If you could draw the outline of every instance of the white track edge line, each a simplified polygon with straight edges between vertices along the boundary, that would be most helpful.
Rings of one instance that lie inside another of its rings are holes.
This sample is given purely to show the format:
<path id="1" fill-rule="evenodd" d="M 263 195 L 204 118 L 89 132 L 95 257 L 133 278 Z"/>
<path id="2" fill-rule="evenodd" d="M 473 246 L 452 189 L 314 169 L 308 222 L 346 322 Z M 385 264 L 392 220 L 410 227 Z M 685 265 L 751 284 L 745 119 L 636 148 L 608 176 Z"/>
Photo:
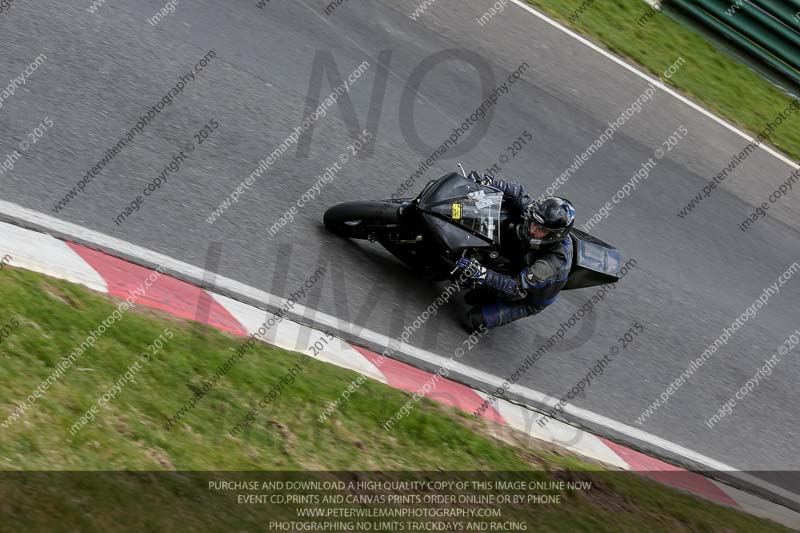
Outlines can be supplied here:
<path id="1" fill-rule="evenodd" d="M 155 265 L 164 265 L 167 274 L 174 273 L 196 279 L 203 279 L 204 270 L 200 268 L 159 253 L 122 240 L 0 199 L 0 221 L 4 218 L 16 221 L 18 225 L 31 225 L 83 240 L 133 258 Z M 586 421 L 660 448 L 716 471 L 722 471 L 752 485 L 799 504 L 800 496 L 713 459 L 662 438 L 588 410 L 567 404 L 565 410 L 577 419 Z M 448 359 L 423 349 L 400 342 L 385 335 L 355 325 L 298 304 L 294 316 L 307 317 L 308 310 L 315 321 L 345 330 L 354 337 L 398 350 L 433 365 L 450 369 L 494 387 L 502 386 L 504 379 Z M 282 304 L 285 299 L 217 274 L 215 278 L 215 286 L 271 306 Z M 558 400 L 545 394 L 513 383 L 509 390 L 528 400 L 554 407 Z"/>
<path id="2" fill-rule="evenodd" d="M 751 135 L 743 131 L 669 87 L 659 80 L 642 71 L 587 39 L 553 19 L 530 6 L 522 0 L 509 0 L 513 3 L 597 52 L 621 66 L 630 72 L 658 87 L 692 108 L 743 138 L 751 142 L 755 140 Z M 761 143 L 758 147 L 795 169 L 799 169 L 800 165 L 782 154 L 765 143 Z"/>

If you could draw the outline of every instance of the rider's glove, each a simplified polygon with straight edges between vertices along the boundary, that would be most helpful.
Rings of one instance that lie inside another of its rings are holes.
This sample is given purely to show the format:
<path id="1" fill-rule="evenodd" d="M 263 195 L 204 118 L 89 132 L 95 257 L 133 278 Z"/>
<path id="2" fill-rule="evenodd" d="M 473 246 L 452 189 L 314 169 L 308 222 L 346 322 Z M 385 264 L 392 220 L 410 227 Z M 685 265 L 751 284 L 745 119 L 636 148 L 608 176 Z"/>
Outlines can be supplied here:
<path id="1" fill-rule="evenodd" d="M 485 282 L 487 275 L 487 270 L 480 262 L 475 259 L 461 257 L 456 263 L 456 270 L 461 271 L 459 275 L 460 279 L 469 279 L 481 284 Z"/>
<path id="2" fill-rule="evenodd" d="M 492 176 L 485 174 L 482 176 L 476 171 L 471 171 L 467 177 L 469 180 L 482 185 L 492 185 Z"/>

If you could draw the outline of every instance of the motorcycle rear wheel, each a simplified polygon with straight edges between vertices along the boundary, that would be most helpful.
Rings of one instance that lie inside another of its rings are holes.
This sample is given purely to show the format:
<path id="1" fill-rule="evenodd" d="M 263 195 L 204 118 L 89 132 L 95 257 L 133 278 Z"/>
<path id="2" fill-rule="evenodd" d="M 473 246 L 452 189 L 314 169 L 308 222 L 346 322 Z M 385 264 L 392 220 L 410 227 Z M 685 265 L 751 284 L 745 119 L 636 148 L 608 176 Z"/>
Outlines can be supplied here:
<path id="1" fill-rule="evenodd" d="M 415 239 L 418 233 L 411 228 L 403 228 L 403 222 L 399 210 L 399 206 L 410 201 L 404 200 L 388 200 L 380 202 L 350 202 L 337 205 L 328 209 L 324 215 L 323 220 L 327 229 L 338 236 L 354 239 L 371 239 L 378 242 L 413 271 L 429 279 L 442 280 L 449 278 L 449 272 L 446 266 L 436 259 L 436 252 L 422 245 L 409 243 L 402 244 L 389 238 L 391 233 L 396 237 L 407 232 L 406 238 Z"/>
<path id="2" fill-rule="evenodd" d="M 323 219 L 325 227 L 331 232 L 342 237 L 356 239 L 379 239 L 390 232 L 400 230 L 402 223 L 397 203 L 389 202 L 374 202 L 360 201 L 343 203 L 332 207 L 325 212 Z"/>

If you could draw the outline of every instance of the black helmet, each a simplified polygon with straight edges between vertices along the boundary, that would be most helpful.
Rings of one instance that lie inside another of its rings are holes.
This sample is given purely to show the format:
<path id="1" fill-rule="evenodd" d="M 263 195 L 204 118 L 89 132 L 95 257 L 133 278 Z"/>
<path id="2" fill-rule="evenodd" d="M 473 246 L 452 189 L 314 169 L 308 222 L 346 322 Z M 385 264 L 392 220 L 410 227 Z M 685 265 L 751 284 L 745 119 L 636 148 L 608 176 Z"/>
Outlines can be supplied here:
<path id="1" fill-rule="evenodd" d="M 568 200 L 557 197 L 548 197 L 535 201 L 528 205 L 525 210 L 523 223 L 518 226 L 517 232 L 520 239 L 529 244 L 532 249 L 537 249 L 561 241 L 570 233 L 575 221 L 575 210 L 573 206 Z"/>

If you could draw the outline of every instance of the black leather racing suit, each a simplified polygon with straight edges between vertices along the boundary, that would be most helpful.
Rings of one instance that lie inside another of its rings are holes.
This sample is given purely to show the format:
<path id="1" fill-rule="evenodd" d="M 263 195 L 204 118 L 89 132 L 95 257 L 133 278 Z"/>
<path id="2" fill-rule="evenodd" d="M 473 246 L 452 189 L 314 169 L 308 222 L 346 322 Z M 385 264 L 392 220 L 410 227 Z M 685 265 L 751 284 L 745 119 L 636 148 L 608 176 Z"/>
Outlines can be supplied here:
<path id="1" fill-rule="evenodd" d="M 533 251 L 513 233 L 501 239 L 503 255 L 511 259 L 511 271 L 519 274 L 509 276 L 489 270 L 483 288 L 468 295 L 467 302 L 476 305 L 468 314 L 470 325 L 476 328 L 482 324 L 491 329 L 540 312 L 554 301 L 565 284 L 571 267 L 573 252 L 572 242 L 569 234 L 561 241 Z M 486 176 L 491 180 L 490 184 L 504 192 L 504 200 L 521 223 L 525 209 L 533 200 L 520 183 Z"/>

